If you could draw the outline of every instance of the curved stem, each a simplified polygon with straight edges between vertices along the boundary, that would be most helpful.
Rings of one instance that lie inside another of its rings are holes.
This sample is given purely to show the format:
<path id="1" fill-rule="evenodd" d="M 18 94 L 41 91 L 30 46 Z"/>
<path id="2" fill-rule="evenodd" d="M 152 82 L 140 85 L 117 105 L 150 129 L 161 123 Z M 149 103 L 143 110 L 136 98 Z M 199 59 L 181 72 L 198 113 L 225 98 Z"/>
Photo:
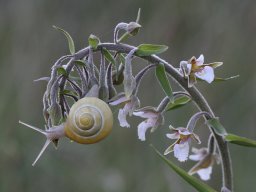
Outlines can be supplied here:
<path id="1" fill-rule="evenodd" d="M 165 61 L 164 61 L 156 56 L 152 56 L 153 58 L 158 60 L 158 59 L 165 64 L 166 72 L 170 74 L 182 87 L 183 88 L 190 94 L 197 106 L 201 111 L 205 111 L 209 113 L 213 117 L 215 116 L 211 108 L 203 96 L 196 87 L 194 87 L 188 88 L 187 83 L 187 82 L 175 68 Z M 233 191 L 233 182 L 232 184 L 233 178 L 232 169 L 230 153 L 228 148 L 227 143 L 222 137 L 216 134 L 212 128 L 210 128 L 211 131 L 214 137 L 218 147 L 220 153 L 222 164 L 223 185 L 225 187 Z M 207 119 L 210 117 L 204 117 Z"/>
<path id="2" fill-rule="evenodd" d="M 190 94 L 199 110 L 208 112 L 212 117 L 215 117 L 214 113 L 209 105 L 206 100 L 197 88 L 193 86 L 189 88 L 187 85 L 187 81 L 183 77 L 178 71 L 178 70 L 166 61 L 155 55 L 149 56 L 140 57 L 152 63 L 158 64 L 160 63 L 164 64 L 166 72 L 175 80 L 178 85 L 179 85 Z M 223 187 L 227 188 L 231 191 L 233 191 L 233 183 L 232 168 L 230 154 L 226 141 L 220 136 L 216 134 L 212 128 L 210 129 L 214 137 L 218 147 L 220 153 L 222 164 Z M 102 50 L 100 49 L 105 48 L 114 51 L 125 53 L 129 53 L 133 49 L 137 47 L 124 44 L 103 43 L 99 44 L 96 51 Z M 75 59 L 79 59 L 84 57 L 89 54 L 89 46 L 75 53 Z M 205 117 L 206 119 L 210 117 Z"/>

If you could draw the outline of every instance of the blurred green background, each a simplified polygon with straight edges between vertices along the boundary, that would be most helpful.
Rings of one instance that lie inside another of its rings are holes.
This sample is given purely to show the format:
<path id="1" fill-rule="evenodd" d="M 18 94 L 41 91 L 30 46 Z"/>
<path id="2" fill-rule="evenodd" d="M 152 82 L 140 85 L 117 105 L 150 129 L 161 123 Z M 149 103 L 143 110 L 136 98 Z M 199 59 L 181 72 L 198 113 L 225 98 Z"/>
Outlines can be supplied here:
<path id="1" fill-rule="evenodd" d="M 189 59 L 193 54 L 197 57 L 203 52 L 206 62 L 223 61 L 224 65 L 215 71 L 218 76 L 225 77 L 240 74 L 240 78 L 226 82 L 210 84 L 201 83 L 197 86 L 204 94 L 215 112 L 229 132 L 256 139 L 256 98 L 256 21 L 256 2 L 252 0 L 239 1 L 217 0 L 165 0 L 161 1 L 145 0 L 130 1 L 98 0 L 71 1 L 49 0 L 1 0 L 0 5 L 0 78 L 1 82 L 0 105 L 0 191 L 17 192 L 50 191 L 137 192 L 146 191 L 151 192 L 162 191 L 183 192 L 196 191 L 186 183 L 164 164 L 149 146 L 151 142 L 162 152 L 173 142 L 164 136 L 168 131 L 167 127 L 170 122 L 175 126 L 185 125 L 190 116 L 197 110 L 191 103 L 186 107 L 171 112 L 166 115 L 166 125 L 162 127 L 152 134 L 147 133 L 147 142 L 142 142 L 137 139 L 137 124 L 142 120 L 138 118 L 129 119 L 133 128 L 127 129 L 119 127 L 116 121 L 113 133 L 105 140 L 97 144 L 87 146 L 69 142 L 68 139 L 63 139 L 57 152 L 51 145 L 34 168 L 31 165 L 45 140 L 43 136 L 18 124 L 18 119 L 43 128 L 44 123 L 42 113 L 42 96 L 46 87 L 44 82 L 32 82 L 37 78 L 49 75 L 52 64 L 61 56 L 68 53 L 67 42 L 63 35 L 55 31 L 51 26 L 56 25 L 65 29 L 71 34 L 78 50 L 87 46 L 87 38 L 92 33 L 98 36 L 102 41 L 112 41 L 114 27 L 119 22 L 129 22 L 135 20 L 138 8 L 142 8 L 141 23 L 143 27 L 138 36 L 127 42 L 136 45 L 143 43 L 155 43 L 169 45 L 169 50 L 161 56 L 174 65 L 178 67 L 180 61 Z M 255 149 L 230 145 L 231 154 L 233 162 L 235 187 L 236 191 L 249 191 L 256 187 L 255 178 Z M 161 91 L 152 71 L 142 82 L 139 94 L 143 106 L 148 105 L 157 105 L 164 95 Z M 211 181 L 207 182 L 219 190 L 221 181 L 220 172 L 220 166 L 215 166 Z M 196 130 L 205 146 L 208 132 L 202 121 Z M 169 158 L 188 171 L 194 162 L 179 163 L 170 154 Z"/>

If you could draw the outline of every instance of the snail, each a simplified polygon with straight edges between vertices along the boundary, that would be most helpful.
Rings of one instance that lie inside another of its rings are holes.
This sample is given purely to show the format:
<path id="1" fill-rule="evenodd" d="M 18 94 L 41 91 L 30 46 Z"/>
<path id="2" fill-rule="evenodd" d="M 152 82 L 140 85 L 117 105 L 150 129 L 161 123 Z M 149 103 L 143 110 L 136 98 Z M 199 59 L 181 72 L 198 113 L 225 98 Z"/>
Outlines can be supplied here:
<path id="1" fill-rule="evenodd" d="M 73 104 L 71 108 L 68 116 L 66 122 L 61 124 L 57 126 L 51 127 L 45 131 L 36 127 L 30 125 L 20 121 L 18 122 L 28 127 L 45 135 L 47 140 L 44 145 L 39 154 L 31 166 L 34 166 L 47 147 L 51 142 L 55 143 L 59 138 L 66 137 L 78 143 L 85 144 L 91 144 L 96 143 L 108 136 L 112 129 L 113 125 L 113 116 L 112 112 L 107 103 L 98 98 L 94 97 L 84 97 Z"/>

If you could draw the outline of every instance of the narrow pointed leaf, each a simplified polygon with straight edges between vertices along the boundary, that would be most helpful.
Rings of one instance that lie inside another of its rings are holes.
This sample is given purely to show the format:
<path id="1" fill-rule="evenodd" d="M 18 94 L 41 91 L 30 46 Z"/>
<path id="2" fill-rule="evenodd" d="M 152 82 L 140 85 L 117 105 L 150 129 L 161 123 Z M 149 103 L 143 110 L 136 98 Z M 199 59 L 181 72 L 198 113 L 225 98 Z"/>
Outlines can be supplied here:
<path id="1" fill-rule="evenodd" d="M 103 48 L 103 53 L 108 62 L 112 63 L 114 66 L 116 63 L 116 62 L 113 56 L 112 55 L 107 49 Z"/>
<path id="2" fill-rule="evenodd" d="M 70 53 L 73 55 L 75 52 L 75 47 L 74 42 L 72 38 L 68 32 L 63 29 L 56 26 L 53 26 L 53 28 L 63 33 L 66 37 L 68 41 L 69 49 Z"/>
<path id="3" fill-rule="evenodd" d="M 200 192 L 218 192 L 206 184 L 204 183 L 200 180 L 190 175 L 184 170 L 181 168 L 177 166 L 172 162 L 161 154 L 154 146 L 152 146 L 155 151 L 164 162 L 179 175 L 187 182 L 196 189 Z"/>
<path id="4" fill-rule="evenodd" d="M 118 54 L 120 62 L 123 64 L 125 64 L 125 56 L 121 53 Z"/>
<path id="5" fill-rule="evenodd" d="M 252 147 L 256 147 L 256 140 L 254 140 L 247 138 L 239 136 L 232 134 L 228 134 L 225 136 L 225 140 L 231 143 L 243 146 Z"/>
<path id="6" fill-rule="evenodd" d="M 170 99 L 172 102 L 173 100 L 173 94 L 172 89 L 171 87 L 165 71 L 164 65 L 160 64 L 156 67 L 155 73 L 160 84 L 162 88 L 166 94 Z"/>
<path id="7" fill-rule="evenodd" d="M 227 133 L 225 129 L 221 123 L 220 122 L 218 118 L 214 118 L 207 120 L 207 122 L 206 122 L 208 126 L 211 126 L 218 135 L 223 136 L 227 135 Z"/>
<path id="8" fill-rule="evenodd" d="M 96 36 L 92 34 L 91 34 L 88 39 L 89 45 L 94 49 L 96 49 L 98 45 L 100 42 L 99 38 Z"/>
<path id="9" fill-rule="evenodd" d="M 173 103 L 170 102 L 167 107 L 166 111 L 168 111 L 176 109 L 181 107 L 184 106 L 192 100 L 186 96 L 180 96 L 182 97 L 177 97 L 179 98 L 175 99 Z"/>
<path id="10" fill-rule="evenodd" d="M 138 50 L 136 52 L 137 55 L 140 56 L 149 56 L 153 54 L 159 54 L 166 51 L 168 48 L 168 46 L 163 45 L 147 44 L 142 44 L 138 46 Z"/>

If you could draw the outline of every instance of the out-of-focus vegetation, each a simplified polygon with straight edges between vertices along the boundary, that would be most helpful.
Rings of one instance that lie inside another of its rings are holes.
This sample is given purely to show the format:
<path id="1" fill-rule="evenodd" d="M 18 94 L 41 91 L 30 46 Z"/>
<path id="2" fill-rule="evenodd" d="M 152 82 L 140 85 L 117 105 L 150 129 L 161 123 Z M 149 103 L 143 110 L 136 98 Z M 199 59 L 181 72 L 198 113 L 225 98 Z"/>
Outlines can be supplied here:
<path id="1" fill-rule="evenodd" d="M 185 125 L 188 119 L 196 109 L 191 103 L 186 107 L 168 113 L 165 125 L 152 134 L 148 133 L 146 142 L 142 142 L 137 139 L 137 126 L 139 119 L 134 118 L 130 129 L 121 128 L 116 121 L 113 133 L 106 140 L 94 145 L 82 145 L 71 143 L 66 139 L 62 140 L 57 151 L 50 147 L 35 167 L 30 166 L 45 141 L 42 136 L 18 124 L 19 119 L 43 128 L 42 103 L 42 95 L 46 87 L 44 82 L 33 82 L 33 80 L 49 74 L 51 66 L 60 56 L 68 53 L 68 46 L 63 35 L 53 30 L 52 25 L 60 26 L 71 34 L 78 49 L 87 46 L 88 36 L 92 33 L 96 35 L 103 41 L 112 41 L 114 25 L 122 21 L 128 22 L 135 20 L 138 8 L 142 8 L 141 23 L 143 27 L 138 35 L 128 42 L 132 44 L 149 43 L 165 44 L 169 46 L 168 51 L 161 55 L 166 60 L 178 67 L 180 61 L 204 54 L 206 62 L 223 61 L 224 65 L 215 71 L 217 76 L 225 77 L 240 74 L 239 78 L 225 82 L 210 84 L 202 83 L 198 85 L 229 132 L 251 138 L 256 140 L 256 91 L 255 87 L 256 81 L 256 4 L 254 0 L 237 1 L 203 0 L 191 1 L 187 0 L 139 1 L 102 1 L 96 0 L 78 1 L 2 0 L 0 4 L 0 78 L 1 82 L 0 103 L 0 191 L 85 191 L 103 192 L 170 191 L 180 192 L 194 190 L 167 167 L 149 146 L 152 142 L 161 152 L 172 142 L 164 136 L 168 131 L 168 123 L 177 126 Z M 230 145 L 233 163 L 235 187 L 236 191 L 250 191 L 255 185 L 255 149 Z M 157 105 L 163 96 L 153 72 L 142 82 L 139 94 L 143 105 L 152 104 Z M 220 181 L 220 166 L 215 166 L 212 178 L 208 183 L 218 190 Z M 202 139 L 208 135 L 208 131 L 202 123 L 196 130 Z M 192 166 L 193 162 L 181 164 L 171 157 L 180 166 L 187 170 Z"/>

